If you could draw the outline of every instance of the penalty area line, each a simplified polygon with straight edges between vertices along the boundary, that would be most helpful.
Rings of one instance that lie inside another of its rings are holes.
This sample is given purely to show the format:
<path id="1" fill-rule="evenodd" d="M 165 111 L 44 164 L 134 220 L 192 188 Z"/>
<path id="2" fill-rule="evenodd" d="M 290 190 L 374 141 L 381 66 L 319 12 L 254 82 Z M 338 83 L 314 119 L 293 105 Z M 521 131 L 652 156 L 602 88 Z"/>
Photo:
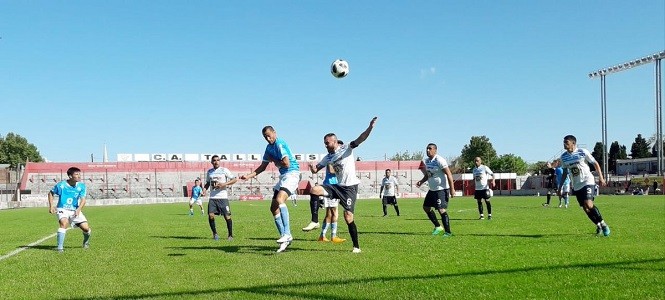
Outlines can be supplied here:
<path id="1" fill-rule="evenodd" d="M 18 254 L 23 251 L 28 249 L 31 247 L 38 245 L 46 240 L 47 240 L 56 236 L 57 234 L 58 233 L 54 233 L 34 242 L 29 244 L 26 246 L 19 247 L 18 249 L 12 251 L 5 255 L 1 256 L 0 257 L 0 261 L 1 261 L 8 258 Z M 66 229 L 69 230 L 69 229 L 70 228 Z"/>

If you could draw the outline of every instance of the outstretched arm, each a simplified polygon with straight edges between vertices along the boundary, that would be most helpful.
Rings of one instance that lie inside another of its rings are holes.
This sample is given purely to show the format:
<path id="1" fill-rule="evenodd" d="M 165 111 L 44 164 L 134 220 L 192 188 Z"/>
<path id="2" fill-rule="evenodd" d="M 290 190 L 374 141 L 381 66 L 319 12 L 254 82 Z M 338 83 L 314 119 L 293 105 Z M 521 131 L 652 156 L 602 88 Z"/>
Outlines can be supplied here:
<path id="1" fill-rule="evenodd" d="M 370 122 L 369 126 L 367 128 L 364 132 L 362 132 L 358 138 L 351 142 L 351 146 L 353 147 L 357 147 L 358 146 L 368 138 L 376 122 L 378 117 L 374 117 Z"/>

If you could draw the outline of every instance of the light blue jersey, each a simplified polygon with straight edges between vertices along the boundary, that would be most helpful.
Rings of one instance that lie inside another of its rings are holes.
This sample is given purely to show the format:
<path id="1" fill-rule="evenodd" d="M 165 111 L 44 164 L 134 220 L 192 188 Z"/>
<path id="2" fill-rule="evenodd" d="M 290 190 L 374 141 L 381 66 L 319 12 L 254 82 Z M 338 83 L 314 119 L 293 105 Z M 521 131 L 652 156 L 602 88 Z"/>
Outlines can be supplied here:
<path id="1" fill-rule="evenodd" d="M 557 187 L 561 185 L 563 173 L 563 168 L 561 167 L 557 167 L 556 169 L 555 167 L 556 181 Z M 564 181 L 563 179 L 563 186 L 568 186 L 570 183 L 570 177 L 568 176 L 567 175 Z"/>
<path id="2" fill-rule="evenodd" d="M 561 155 L 562 167 L 567 168 L 572 178 L 573 191 L 577 191 L 588 185 L 595 185 L 595 179 L 587 163 L 595 164 L 596 161 L 588 150 L 583 148 L 578 148 L 569 153 L 570 152 L 565 152 Z"/>
<path id="3" fill-rule="evenodd" d="M 73 188 L 65 179 L 55 185 L 51 191 L 55 196 L 56 194 L 59 198 L 56 208 L 60 209 L 75 210 L 79 207 L 79 199 L 87 197 L 86 188 L 85 184 L 81 182 L 77 182 Z"/>
<path id="4" fill-rule="evenodd" d="M 202 188 L 199 186 L 194 186 L 192 189 L 192 199 L 197 200 L 200 196 L 202 192 Z"/>
<path id="5" fill-rule="evenodd" d="M 338 180 L 336 174 L 328 172 L 328 168 L 326 168 L 326 174 L 324 179 L 323 182 L 324 185 L 331 185 L 338 184 Z"/>
<path id="6" fill-rule="evenodd" d="M 280 161 L 285 157 L 288 157 L 289 163 L 289 167 L 279 167 L 279 172 L 281 175 L 285 174 L 289 172 L 299 172 L 300 169 L 298 164 L 285 141 L 278 137 L 273 144 L 268 144 L 266 147 L 263 158 L 263 162 Z"/>

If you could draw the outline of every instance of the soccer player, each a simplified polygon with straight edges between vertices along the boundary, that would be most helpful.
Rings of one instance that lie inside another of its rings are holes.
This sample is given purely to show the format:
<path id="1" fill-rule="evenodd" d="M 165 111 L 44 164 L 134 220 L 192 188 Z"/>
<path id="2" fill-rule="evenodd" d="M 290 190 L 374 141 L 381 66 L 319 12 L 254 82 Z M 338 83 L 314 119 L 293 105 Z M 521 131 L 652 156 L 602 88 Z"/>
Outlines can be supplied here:
<path id="1" fill-rule="evenodd" d="M 551 199 L 552 194 L 555 194 L 558 183 L 554 181 L 556 180 L 555 168 L 552 164 L 552 163 L 548 162 L 547 164 L 547 168 L 543 173 L 548 176 L 546 178 L 547 182 L 547 186 L 546 203 L 541 204 L 545 207 L 549 207 Z"/>
<path id="2" fill-rule="evenodd" d="M 256 176 L 265 170 L 269 163 L 273 162 L 278 169 L 280 174 L 279 180 L 273 188 L 274 192 L 271 203 L 270 209 L 273 215 L 274 221 L 280 236 L 277 242 L 280 246 L 277 251 L 279 253 L 287 249 L 293 239 L 291 234 L 290 227 L 289 212 L 286 203 L 288 197 L 296 192 L 300 178 L 300 174 L 299 165 L 287 144 L 283 139 L 277 137 L 277 133 L 272 126 L 265 126 L 262 130 L 262 134 L 264 138 L 268 143 L 263 156 L 262 162 L 252 173 L 240 176 L 241 180 L 247 180 Z"/>
<path id="3" fill-rule="evenodd" d="M 202 193 L 203 189 L 201 186 L 201 182 L 198 178 L 195 180 L 195 184 L 192 188 L 191 195 L 189 203 L 190 216 L 194 216 L 193 209 L 193 204 L 195 203 L 200 207 L 201 211 L 201 215 L 204 215 L 205 213 L 202 205 L 202 201 L 200 197 L 204 196 L 203 195 Z"/>
<path id="4" fill-rule="evenodd" d="M 70 167 L 67 171 L 68 180 L 63 180 L 56 184 L 48 194 L 49 210 L 49 214 L 56 214 L 59 223 L 59 227 L 57 231 L 57 251 L 64 252 L 64 242 L 67 229 L 70 224 L 81 229 L 83 233 L 83 249 L 89 248 L 89 244 L 91 232 L 87 219 L 82 212 L 82 208 L 86 205 L 86 198 L 87 193 L 85 184 L 81 180 L 81 169 L 74 167 Z M 54 198 L 56 194 L 59 198 L 56 206 L 54 206 Z"/>
<path id="5" fill-rule="evenodd" d="M 310 195 L 310 205 L 311 221 L 307 226 L 302 228 L 302 230 L 307 232 L 320 227 L 318 220 L 318 209 L 325 206 L 325 198 L 315 195 Z M 324 179 L 323 184 L 333 184 L 338 183 L 333 169 L 333 173 L 330 172 L 329 168 L 326 168 L 326 174 Z M 343 143 L 343 141 L 339 140 L 337 141 L 341 146 Z M 314 175 L 314 170 L 310 170 Z M 333 219 L 337 221 L 337 218 Z M 334 206 L 337 207 L 337 205 Z"/>
<path id="6" fill-rule="evenodd" d="M 354 220 L 354 209 L 358 193 L 358 185 L 360 181 L 356 174 L 355 167 L 355 159 L 353 151 L 357 147 L 368 138 L 378 118 L 374 117 L 370 122 L 369 126 L 354 140 L 348 145 L 340 145 L 334 133 L 329 133 L 324 136 L 324 144 L 329 154 L 324 157 L 316 166 L 309 167 L 317 171 L 331 164 L 334 170 L 338 180 L 338 184 L 325 184 L 312 187 L 310 191 L 311 195 L 324 196 L 333 199 L 340 199 L 340 203 L 344 209 L 344 218 L 349 230 L 353 245 L 352 253 L 362 253 L 359 244 L 357 227 Z"/>
<path id="7" fill-rule="evenodd" d="M 475 166 L 472 171 L 474 177 L 475 187 L 474 197 L 477 201 L 477 204 L 480 217 L 479 218 L 480 220 L 484 219 L 483 206 L 482 202 L 484 200 L 487 207 L 488 219 L 489 221 L 492 217 L 492 211 L 490 199 L 492 195 L 491 194 L 491 188 L 495 186 L 494 174 L 490 168 L 482 164 L 482 159 L 476 156 L 474 160 Z M 491 177 L 490 185 L 488 185 L 488 177 Z"/>
<path id="8" fill-rule="evenodd" d="M 326 214 L 324 218 L 324 225 L 322 228 L 318 241 L 325 242 L 331 241 L 334 243 L 342 243 L 347 240 L 337 236 L 337 227 L 339 199 L 322 196 L 311 195 L 311 202 L 316 201 L 322 203 L 326 210 Z M 326 170 L 326 174 L 322 184 L 329 184 L 327 185 L 337 184 L 338 180 L 334 168 L 332 164 L 328 164 L 325 168 Z M 311 173 L 316 173 L 320 170 L 311 165 L 309 165 Z M 331 230 L 331 239 L 327 239 L 326 234 L 329 227 Z M 330 149 L 328 154 L 330 156 L 334 155 L 334 152 L 330 152 L 335 150 Z M 342 141 L 338 139 L 338 144 L 343 145 Z"/>
<path id="9" fill-rule="evenodd" d="M 398 217 L 400 214 L 396 196 L 399 191 L 397 179 L 391 175 L 391 170 L 386 168 L 385 172 L 385 176 L 382 180 L 381 188 L 380 189 L 379 198 L 382 199 L 383 217 L 387 217 L 387 205 L 393 205 Z"/>
<path id="10" fill-rule="evenodd" d="M 453 235 L 450 229 L 449 217 L 447 210 L 449 198 L 453 198 L 455 192 L 452 174 L 445 159 L 437 154 L 437 144 L 431 143 L 427 145 L 426 151 L 427 157 L 421 163 L 421 170 L 425 176 L 415 184 L 419 187 L 424 183 L 428 181 L 429 189 L 423 203 L 423 209 L 435 227 L 431 235 L 437 235 L 445 230 L 443 237 L 449 237 Z M 443 228 L 442 228 L 432 208 L 437 208 L 443 223 Z"/>
<path id="11" fill-rule="evenodd" d="M 555 163 L 555 169 L 557 188 L 563 179 L 563 184 L 561 189 L 559 193 L 559 203 L 558 207 L 561 208 L 563 203 L 567 209 L 569 204 L 570 182 L 570 178 L 569 174 L 564 179 L 563 174 L 563 169 L 561 166 L 561 160 L 556 158 Z"/>
<path id="12" fill-rule="evenodd" d="M 211 163 L 213 167 L 206 172 L 206 182 L 202 194 L 205 195 L 210 188 L 208 207 L 208 217 L 209 225 L 212 231 L 214 240 L 219 240 L 219 236 L 217 232 L 215 220 L 215 215 L 223 215 L 226 222 L 228 233 L 227 241 L 233 241 L 233 225 L 229 203 L 227 187 L 237 182 L 237 178 L 233 175 L 229 169 L 220 166 L 220 159 L 219 155 L 213 155 L 211 158 Z"/>
<path id="13" fill-rule="evenodd" d="M 595 189 L 595 179 L 587 163 L 594 165 L 595 169 L 598 174 L 600 186 L 605 186 L 605 181 L 600 166 L 587 149 L 577 147 L 576 142 L 576 138 L 572 135 L 568 135 L 564 137 L 563 144 L 565 152 L 561 154 L 560 159 L 562 163 L 563 171 L 562 177 L 565 178 L 570 172 L 571 178 L 573 195 L 575 195 L 578 202 L 585 212 L 590 220 L 596 225 L 596 234 L 602 233 L 605 237 L 610 235 L 610 228 L 605 222 L 598 208 L 594 205 Z M 563 182 L 559 182 L 557 194 L 561 195 Z"/>

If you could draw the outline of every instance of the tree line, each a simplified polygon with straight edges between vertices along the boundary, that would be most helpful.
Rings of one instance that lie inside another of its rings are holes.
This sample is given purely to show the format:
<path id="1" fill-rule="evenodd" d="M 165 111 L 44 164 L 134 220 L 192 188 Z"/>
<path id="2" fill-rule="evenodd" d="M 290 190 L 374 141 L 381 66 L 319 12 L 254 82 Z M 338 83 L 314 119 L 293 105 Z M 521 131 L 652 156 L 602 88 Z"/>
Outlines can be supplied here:
<path id="1" fill-rule="evenodd" d="M 469 173 L 474 166 L 474 157 L 481 157 L 484 163 L 497 173 L 515 173 L 519 175 L 532 174 L 541 174 L 546 168 L 547 161 L 540 161 L 530 164 L 519 156 L 511 153 L 498 155 L 489 139 L 485 136 L 472 136 L 468 144 L 464 145 L 460 156 L 447 159 L 452 173 Z M 4 136 L 0 136 L 0 164 L 9 164 L 10 169 L 15 169 L 27 161 L 34 162 L 40 162 L 44 161 L 36 146 L 28 142 L 26 138 L 11 132 Z M 616 174 L 616 163 L 617 159 L 657 157 L 656 135 L 646 139 L 639 133 L 631 145 L 630 156 L 625 145 L 620 145 L 618 141 L 614 141 L 609 147 L 608 160 L 608 170 Z M 422 151 L 411 152 L 407 150 L 395 154 L 387 159 L 394 161 L 423 160 L 425 153 Z M 592 154 L 602 167 L 603 161 L 602 157 L 603 149 L 603 142 L 596 142 Z"/>

